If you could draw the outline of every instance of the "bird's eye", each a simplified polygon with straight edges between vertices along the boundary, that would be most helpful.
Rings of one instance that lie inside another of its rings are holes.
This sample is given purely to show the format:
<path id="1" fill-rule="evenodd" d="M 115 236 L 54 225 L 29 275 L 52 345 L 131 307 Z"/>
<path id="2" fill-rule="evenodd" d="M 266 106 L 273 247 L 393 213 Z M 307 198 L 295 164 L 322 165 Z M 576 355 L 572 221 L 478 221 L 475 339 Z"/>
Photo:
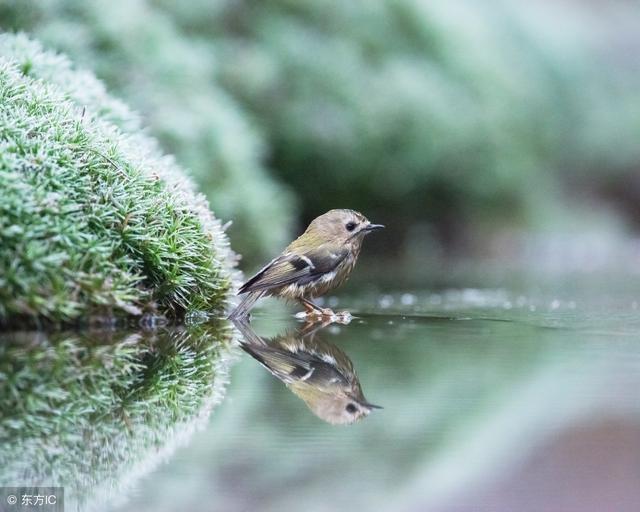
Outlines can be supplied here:
<path id="1" fill-rule="evenodd" d="M 356 223 L 352 221 L 350 222 L 348 222 L 345 227 L 346 227 L 347 230 L 351 232 L 352 231 L 356 228 Z"/>
<path id="2" fill-rule="evenodd" d="M 357 410 L 356 406 L 352 403 L 350 403 L 345 407 L 346 411 L 352 414 L 356 412 Z"/>

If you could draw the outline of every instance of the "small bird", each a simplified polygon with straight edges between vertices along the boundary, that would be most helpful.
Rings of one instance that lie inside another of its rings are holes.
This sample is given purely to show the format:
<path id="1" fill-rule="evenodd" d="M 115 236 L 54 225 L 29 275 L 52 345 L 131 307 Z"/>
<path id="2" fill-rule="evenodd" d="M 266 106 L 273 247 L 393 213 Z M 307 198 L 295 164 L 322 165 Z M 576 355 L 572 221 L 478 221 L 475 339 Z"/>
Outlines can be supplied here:
<path id="1" fill-rule="evenodd" d="M 242 349 L 261 364 L 272 374 L 281 381 L 297 396 L 304 401 L 307 406 L 316 416 L 331 424 L 351 424 L 369 415 L 372 409 L 381 409 L 382 407 L 369 403 L 365 398 L 352 362 L 342 350 L 332 344 L 315 337 L 316 328 L 311 331 L 307 328 L 300 331 L 294 331 L 266 340 L 257 335 L 245 321 L 233 321 L 243 335 Z"/>
<path id="2" fill-rule="evenodd" d="M 370 232 L 385 227 L 379 224 L 373 224 L 361 213 L 347 209 L 333 209 L 313 220 L 304 233 L 291 243 L 281 254 L 266 265 L 255 275 L 240 287 L 238 295 L 246 295 L 230 315 L 229 319 L 236 319 L 246 316 L 257 300 L 265 296 L 273 296 L 302 302 L 307 316 L 334 317 L 335 313 L 327 308 L 321 308 L 310 300 L 320 296 L 337 287 L 347 279 L 353 269 L 360 251 L 364 237 Z"/>

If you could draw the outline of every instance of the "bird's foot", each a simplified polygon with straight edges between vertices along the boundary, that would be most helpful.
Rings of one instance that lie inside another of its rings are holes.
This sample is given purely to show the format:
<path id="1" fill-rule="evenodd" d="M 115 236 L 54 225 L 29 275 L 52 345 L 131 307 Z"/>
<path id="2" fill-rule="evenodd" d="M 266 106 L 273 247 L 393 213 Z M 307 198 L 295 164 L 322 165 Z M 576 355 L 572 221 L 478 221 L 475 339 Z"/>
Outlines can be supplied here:
<path id="1" fill-rule="evenodd" d="M 329 308 L 321 308 L 309 308 L 302 312 L 295 314 L 296 318 L 304 319 L 308 321 L 312 321 L 319 322 L 348 324 L 352 321 L 352 316 L 349 311 L 342 311 L 337 313 Z"/>
<path id="2" fill-rule="evenodd" d="M 345 325 L 349 324 L 353 318 L 350 312 L 346 310 L 335 313 L 334 312 L 334 317 L 336 318 L 335 322 L 338 323 Z"/>

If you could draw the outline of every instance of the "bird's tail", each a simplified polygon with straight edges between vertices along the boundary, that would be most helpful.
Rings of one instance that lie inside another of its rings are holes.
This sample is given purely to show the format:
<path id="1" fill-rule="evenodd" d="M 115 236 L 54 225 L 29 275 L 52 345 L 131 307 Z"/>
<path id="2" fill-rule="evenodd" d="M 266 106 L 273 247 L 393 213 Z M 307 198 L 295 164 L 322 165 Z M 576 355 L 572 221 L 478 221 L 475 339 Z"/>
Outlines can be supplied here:
<path id="1" fill-rule="evenodd" d="M 242 300 L 229 315 L 228 318 L 232 320 L 235 320 L 246 317 L 248 313 L 258 299 L 259 299 L 263 296 L 265 292 L 261 290 L 261 291 L 250 292 L 245 295 Z"/>

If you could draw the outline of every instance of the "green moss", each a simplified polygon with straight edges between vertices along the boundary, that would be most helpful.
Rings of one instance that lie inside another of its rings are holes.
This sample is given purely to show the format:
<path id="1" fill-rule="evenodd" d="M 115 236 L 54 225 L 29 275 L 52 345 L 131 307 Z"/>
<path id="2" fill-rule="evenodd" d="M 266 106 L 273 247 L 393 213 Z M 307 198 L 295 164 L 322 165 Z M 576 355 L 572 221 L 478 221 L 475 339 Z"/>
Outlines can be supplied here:
<path id="1" fill-rule="evenodd" d="M 0 439 L 3 449 L 0 453 L 1 485 L 59 485 L 65 487 L 66 498 L 73 502 L 111 502 L 119 496 L 118 489 L 131 485 L 136 478 L 153 469 L 161 459 L 203 425 L 224 394 L 230 363 L 236 358 L 232 331 L 227 324 L 208 324 L 167 330 L 128 332 L 89 331 L 82 333 L 16 332 L 0 335 Z"/>
<path id="2" fill-rule="evenodd" d="M 175 155 L 179 163 L 190 170 L 201 191 L 207 196 L 217 217 L 232 222 L 229 231 L 237 251 L 250 259 L 260 260 L 283 247 L 289 234 L 293 200 L 290 193 L 268 175 L 262 163 L 265 147 L 255 126 L 232 97 L 218 83 L 213 52 L 199 40 L 184 36 L 175 22 L 152 3 L 144 0 L 116 0 L 108 2 L 87 2 L 83 0 L 54 0 L 36 3 L 12 2 L 0 7 L 0 24 L 4 29 L 29 31 L 50 47 L 65 52 L 76 62 L 91 70 L 108 85 L 110 91 L 118 94 L 144 116 L 146 124 L 165 150 Z M 264 227 L 264 218 L 270 219 L 269 230 Z"/>
<path id="3" fill-rule="evenodd" d="M 71 323 L 89 314 L 127 313 L 136 315 L 146 310 L 180 314 L 189 309 L 221 309 L 230 288 L 233 257 L 221 225 L 209 212 L 206 201 L 196 193 L 190 180 L 171 158 L 161 154 L 154 140 L 133 129 L 138 122 L 122 104 L 109 98 L 100 83 L 88 73 L 74 71 L 66 59 L 42 51 L 39 45 L 19 36 L 0 36 L 0 146 L 0 247 L 0 323 L 8 324 L 40 320 Z"/>

